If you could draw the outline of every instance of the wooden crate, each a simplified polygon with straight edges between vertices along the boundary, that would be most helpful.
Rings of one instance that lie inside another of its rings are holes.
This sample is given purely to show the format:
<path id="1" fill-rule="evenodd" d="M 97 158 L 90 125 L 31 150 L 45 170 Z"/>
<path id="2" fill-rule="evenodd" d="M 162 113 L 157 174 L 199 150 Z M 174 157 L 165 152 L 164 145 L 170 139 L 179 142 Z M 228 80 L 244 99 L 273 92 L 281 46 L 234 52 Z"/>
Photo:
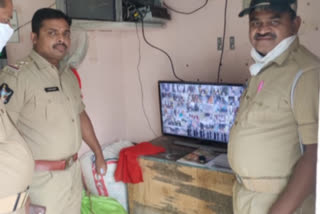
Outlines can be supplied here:
<path id="1" fill-rule="evenodd" d="M 137 184 L 129 184 L 128 187 L 130 214 L 217 214 L 232 214 L 232 186 L 235 179 L 234 175 L 209 169 L 198 168 L 191 166 L 187 166 L 173 162 L 141 157 L 139 162 L 143 172 L 144 182 Z"/>

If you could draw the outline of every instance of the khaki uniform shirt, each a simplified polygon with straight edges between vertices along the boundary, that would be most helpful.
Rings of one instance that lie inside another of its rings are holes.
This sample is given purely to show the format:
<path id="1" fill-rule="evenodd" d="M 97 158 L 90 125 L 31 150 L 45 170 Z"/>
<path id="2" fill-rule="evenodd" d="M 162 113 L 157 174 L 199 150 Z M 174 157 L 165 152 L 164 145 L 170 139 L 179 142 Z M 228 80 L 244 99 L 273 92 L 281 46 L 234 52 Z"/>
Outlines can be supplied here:
<path id="1" fill-rule="evenodd" d="M 34 167 L 34 163 L 31 152 L 23 139 L 19 133 L 10 120 L 6 112 L 4 105 L 0 99 L 0 199 L 8 196 L 12 196 L 18 193 L 25 191 L 31 183 L 33 172 Z"/>
<path id="2" fill-rule="evenodd" d="M 317 143 L 318 118 L 318 103 L 320 60 L 305 48 L 299 44 L 298 38 L 285 52 L 268 65 L 256 76 L 251 77 L 248 86 L 243 95 L 234 125 L 231 131 L 228 152 L 228 157 L 232 168 L 240 177 L 257 178 L 281 178 L 288 179 L 291 174 L 296 163 L 301 156 L 299 144 L 298 131 L 301 137 L 303 144 L 313 144 Z M 297 83 L 294 95 L 294 114 L 291 108 L 291 100 L 290 96 L 292 84 L 295 77 L 299 70 L 305 71 Z"/>
<path id="3" fill-rule="evenodd" d="M 64 159 L 78 152 L 82 141 L 80 125 L 80 113 L 85 109 L 81 99 L 81 94 L 77 79 L 70 69 L 59 70 L 33 50 L 28 57 L 14 66 L 7 66 L 0 75 L 0 86 L 6 87 L 8 91 L 12 91 L 12 95 L 6 101 L 6 107 L 11 117 L 32 151 L 35 160 L 59 160 Z"/>

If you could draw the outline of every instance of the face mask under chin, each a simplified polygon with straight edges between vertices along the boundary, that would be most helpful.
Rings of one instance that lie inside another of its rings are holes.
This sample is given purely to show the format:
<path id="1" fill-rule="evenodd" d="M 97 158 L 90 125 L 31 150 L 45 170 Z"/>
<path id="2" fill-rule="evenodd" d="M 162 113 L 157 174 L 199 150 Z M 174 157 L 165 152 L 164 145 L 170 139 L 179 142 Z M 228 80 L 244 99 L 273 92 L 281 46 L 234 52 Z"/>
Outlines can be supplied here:
<path id="1" fill-rule="evenodd" d="M 6 45 L 8 41 L 11 37 L 14 31 L 11 27 L 7 24 L 0 23 L 0 53 Z"/>

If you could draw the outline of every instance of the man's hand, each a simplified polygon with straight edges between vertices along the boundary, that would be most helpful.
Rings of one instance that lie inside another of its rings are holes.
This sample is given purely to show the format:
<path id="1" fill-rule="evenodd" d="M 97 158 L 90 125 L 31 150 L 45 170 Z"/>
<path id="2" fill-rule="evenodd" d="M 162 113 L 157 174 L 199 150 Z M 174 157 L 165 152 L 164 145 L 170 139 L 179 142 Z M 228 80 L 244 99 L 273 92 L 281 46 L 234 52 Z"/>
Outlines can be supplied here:
<path id="1" fill-rule="evenodd" d="M 96 160 L 95 164 L 96 166 L 96 170 L 99 175 L 104 176 L 106 173 L 107 167 L 104 159 L 102 150 L 100 145 L 95 134 L 91 121 L 89 117 L 85 111 L 83 111 L 80 115 L 81 128 L 82 136 L 83 139 L 94 153 L 95 155 Z"/>
<path id="2" fill-rule="evenodd" d="M 105 161 L 103 157 L 99 156 L 97 157 L 96 158 L 95 164 L 97 173 L 101 176 L 107 175 L 106 174 L 107 170 L 107 166 Z"/>
<path id="3" fill-rule="evenodd" d="M 303 202 L 310 194 L 314 193 L 316 186 L 316 176 L 317 154 L 317 144 L 312 144 L 310 145 L 305 145 L 305 151 L 303 155 L 297 163 L 292 176 L 289 181 L 288 185 L 278 199 L 273 205 L 270 209 L 268 214 L 290 214 L 294 212 Z"/>

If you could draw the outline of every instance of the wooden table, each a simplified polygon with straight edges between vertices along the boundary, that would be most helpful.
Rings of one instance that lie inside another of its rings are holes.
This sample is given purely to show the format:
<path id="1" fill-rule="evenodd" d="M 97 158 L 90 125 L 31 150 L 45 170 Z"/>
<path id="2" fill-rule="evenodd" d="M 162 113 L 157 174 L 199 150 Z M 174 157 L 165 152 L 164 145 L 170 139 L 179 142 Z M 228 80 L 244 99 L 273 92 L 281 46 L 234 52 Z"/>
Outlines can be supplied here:
<path id="1" fill-rule="evenodd" d="M 163 136 L 152 141 L 153 144 L 165 147 L 167 152 L 153 156 L 144 156 L 139 158 L 139 162 L 143 172 L 144 182 L 137 184 L 128 184 L 128 191 L 130 214 L 212 214 L 232 214 L 232 186 L 235 179 L 233 174 L 222 169 L 214 168 L 208 168 L 193 166 L 176 162 L 176 160 L 194 150 L 193 148 L 175 145 L 172 142 L 175 138 Z"/>

